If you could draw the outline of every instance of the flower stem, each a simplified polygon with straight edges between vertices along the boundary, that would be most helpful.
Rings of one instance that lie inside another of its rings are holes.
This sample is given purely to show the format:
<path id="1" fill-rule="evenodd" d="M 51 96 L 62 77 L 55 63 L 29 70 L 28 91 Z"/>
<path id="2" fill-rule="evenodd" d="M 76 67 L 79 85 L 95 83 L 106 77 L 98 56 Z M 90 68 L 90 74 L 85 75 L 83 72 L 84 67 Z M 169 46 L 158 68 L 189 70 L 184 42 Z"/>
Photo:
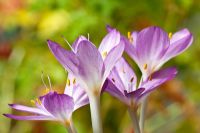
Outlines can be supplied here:
<path id="1" fill-rule="evenodd" d="M 77 133 L 77 131 L 73 123 L 72 118 L 70 121 L 70 128 L 71 128 L 73 133 Z"/>
<path id="2" fill-rule="evenodd" d="M 67 129 L 68 133 L 77 133 L 77 132 L 74 126 L 72 119 L 71 118 L 68 124 L 68 121 L 65 125 L 66 129 Z"/>
<path id="3" fill-rule="evenodd" d="M 91 95 L 90 97 L 89 95 L 90 106 L 91 116 L 92 122 L 93 132 L 96 133 L 103 133 L 102 123 L 101 119 L 100 110 L 100 96 L 95 96 Z"/>
<path id="4" fill-rule="evenodd" d="M 66 128 L 68 132 L 69 133 L 73 133 L 73 132 L 70 126 L 66 127 Z"/>
<path id="5" fill-rule="evenodd" d="M 144 127 L 145 117 L 147 106 L 147 97 L 149 96 L 145 97 L 143 101 L 142 101 L 140 113 L 140 118 L 139 122 L 141 133 L 145 132 L 144 131 Z"/>
<path id="6" fill-rule="evenodd" d="M 140 130 L 138 119 L 136 113 L 136 111 L 130 108 L 128 108 L 128 111 L 132 121 L 134 130 L 134 133 L 141 133 Z"/>

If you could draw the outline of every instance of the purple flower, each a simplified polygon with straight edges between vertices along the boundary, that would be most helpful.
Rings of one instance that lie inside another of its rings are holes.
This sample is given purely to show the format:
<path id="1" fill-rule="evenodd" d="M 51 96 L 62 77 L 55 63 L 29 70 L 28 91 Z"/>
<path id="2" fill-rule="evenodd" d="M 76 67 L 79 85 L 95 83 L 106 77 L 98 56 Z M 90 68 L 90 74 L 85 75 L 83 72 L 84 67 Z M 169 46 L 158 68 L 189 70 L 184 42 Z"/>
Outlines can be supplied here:
<path id="1" fill-rule="evenodd" d="M 104 82 L 107 77 L 117 61 L 122 55 L 124 49 L 124 45 L 120 40 L 120 36 L 119 32 L 114 29 L 108 33 L 104 38 L 101 43 L 98 50 L 94 44 L 82 36 L 77 39 L 72 46 L 72 51 L 68 51 L 63 48 L 58 44 L 52 41 L 48 40 L 48 45 L 50 49 L 57 59 L 63 66 L 65 69 L 74 75 L 80 84 L 85 90 L 88 94 L 89 95 L 100 95 L 101 89 Z"/>
<path id="2" fill-rule="evenodd" d="M 36 106 L 37 107 L 31 107 L 15 104 L 10 104 L 8 105 L 12 108 L 20 111 L 33 113 L 33 115 L 25 116 L 18 116 L 10 114 L 3 114 L 7 117 L 18 120 L 51 120 L 60 121 L 64 123 L 70 120 L 72 113 L 74 110 L 74 103 L 73 98 L 67 95 L 63 94 L 59 94 L 55 92 L 49 92 L 49 93 L 36 99 L 34 102 Z"/>
<path id="3" fill-rule="evenodd" d="M 55 91 L 51 91 L 45 95 L 40 97 L 35 100 L 31 101 L 37 106 L 35 107 L 30 107 L 22 105 L 14 104 L 9 104 L 10 107 L 17 110 L 25 112 L 29 112 L 33 114 L 32 115 L 24 116 L 20 116 L 9 114 L 3 114 L 7 117 L 18 120 L 48 120 L 59 121 L 65 124 L 71 121 L 72 113 L 79 108 L 89 103 L 88 97 L 87 96 L 83 88 L 82 88 L 74 81 L 74 77 L 70 74 L 68 74 L 68 78 L 67 83 L 65 90 L 65 94 L 59 94 Z M 72 82 L 71 84 L 69 83 Z"/>
<path id="4" fill-rule="evenodd" d="M 172 58 L 178 55 L 184 51 L 192 44 L 193 38 L 192 34 L 187 30 L 189 29 L 183 29 L 177 32 L 172 35 L 171 32 L 169 35 L 164 31 L 161 28 L 153 26 L 154 27 L 150 27 L 146 28 L 139 32 L 131 32 L 133 33 L 128 35 L 128 40 L 125 38 L 123 38 L 126 43 L 125 50 L 135 61 L 138 65 L 142 73 L 144 79 L 145 79 L 150 76 L 153 72 L 157 71 L 163 64 Z"/>
<path id="5" fill-rule="evenodd" d="M 151 78 L 141 82 L 141 83 L 137 88 L 137 78 L 133 70 L 123 58 L 121 58 L 116 64 L 116 65 L 111 72 L 104 86 L 105 91 L 106 91 L 112 95 L 117 98 L 130 107 L 138 103 L 140 100 L 151 92 L 157 87 L 168 80 L 174 78 L 177 72 L 175 68 L 173 68 L 173 67 L 158 71 L 152 74 Z"/>

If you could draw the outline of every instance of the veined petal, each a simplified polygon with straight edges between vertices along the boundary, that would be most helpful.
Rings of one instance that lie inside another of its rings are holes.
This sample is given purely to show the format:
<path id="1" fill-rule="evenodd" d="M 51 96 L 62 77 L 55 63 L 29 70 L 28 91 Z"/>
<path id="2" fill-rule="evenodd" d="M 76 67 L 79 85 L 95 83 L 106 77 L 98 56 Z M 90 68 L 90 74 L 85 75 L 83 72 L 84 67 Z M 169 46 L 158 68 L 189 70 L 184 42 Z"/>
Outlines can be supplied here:
<path id="1" fill-rule="evenodd" d="M 44 100 L 43 103 L 44 101 L 44 106 L 48 112 L 52 114 L 53 116 L 59 120 L 64 120 L 62 121 L 69 120 L 71 116 L 74 109 L 74 105 L 73 98 L 67 95 L 63 94 L 58 94 L 55 92 L 51 92 L 47 94 L 46 94 L 43 100 Z"/>
<path id="2" fill-rule="evenodd" d="M 114 83 L 112 84 L 116 86 L 116 90 L 117 88 L 123 95 L 124 91 L 125 89 L 126 91 L 126 87 L 121 78 L 117 69 L 116 68 L 115 66 L 110 73 L 110 74 L 107 79 L 109 79 L 109 83 L 110 82 Z"/>
<path id="3" fill-rule="evenodd" d="M 103 39 L 99 47 L 99 51 L 102 55 L 104 52 L 109 53 L 112 48 L 119 44 L 120 40 L 120 34 L 116 29 L 112 29 Z"/>
<path id="4" fill-rule="evenodd" d="M 139 87 L 145 88 L 145 90 L 140 97 L 144 97 L 145 96 L 154 90 L 159 86 L 165 82 L 172 79 L 176 76 L 177 72 L 176 68 L 175 67 L 171 67 L 169 68 L 165 68 L 167 69 L 160 70 L 156 72 L 150 77 L 146 81 L 142 82 L 141 86 Z"/>
<path id="5" fill-rule="evenodd" d="M 95 46 L 90 42 L 86 40 L 84 40 L 80 42 L 79 47 L 78 45 L 77 57 L 79 61 L 79 73 L 80 79 L 81 79 L 86 83 L 88 88 L 84 88 L 87 89 L 100 89 L 102 84 L 102 80 L 104 67 L 103 60 L 101 55 Z M 100 90 L 99 91 L 100 93 Z"/>
<path id="6" fill-rule="evenodd" d="M 148 27 L 139 32 L 137 37 L 136 44 L 136 48 L 138 59 L 136 63 L 138 64 L 143 74 L 144 75 L 148 76 L 155 71 L 156 71 L 158 65 L 161 59 L 165 53 L 169 46 L 169 39 L 167 33 L 162 30 L 161 28 L 157 27 Z"/>
<path id="7" fill-rule="evenodd" d="M 161 65 L 168 61 L 170 59 L 178 55 L 183 52 L 191 45 L 193 41 L 193 37 L 191 33 L 187 30 L 189 29 L 183 29 L 175 33 L 172 37 L 170 41 L 170 45 L 163 58 L 163 60 L 161 64 Z"/>
<path id="8" fill-rule="evenodd" d="M 123 40 L 125 44 L 125 51 L 137 64 L 139 61 L 136 49 L 136 40 L 138 39 L 134 39 L 132 44 L 126 37 L 122 36 L 121 35 L 121 40 Z M 135 34 L 134 36 L 136 36 Z"/>
<path id="9" fill-rule="evenodd" d="M 135 46 L 137 41 L 138 32 L 137 31 L 133 31 L 131 34 L 132 39 L 128 41 L 131 41 L 132 45 Z"/>
<path id="10" fill-rule="evenodd" d="M 64 68 L 73 73 L 76 74 L 78 73 L 78 67 L 77 69 L 78 63 L 78 61 L 74 52 L 70 51 L 68 51 L 63 48 L 58 44 L 50 40 L 46 41 L 48 42 L 48 45 L 51 51 L 57 59 L 63 66 Z"/>
<path id="11" fill-rule="evenodd" d="M 19 120 L 56 120 L 53 118 L 48 116 L 42 115 L 28 116 L 20 116 L 9 114 L 2 114 L 5 116 L 12 119 Z"/>
<path id="12" fill-rule="evenodd" d="M 117 62 L 115 66 L 116 69 L 118 74 L 119 74 L 120 78 L 122 81 L 127 91 L 130 92 L 134 91 L 136 89 L 137 79 L 137 78 L 133 70 L 125 60 L 122 56 Z"/>
<path id="13" fill-rule="evenodd" d="M 87 95 L 85 91 L 80 85 L 80 84 L 77 83 L 77 79 L 70 73 L 68 73 L 68 83 L 66 85 L 65 90 L 65 94 L 70 96 L 73 97 L 74 101 L 74 110 L 75 110 L 87 104 L 89 104 L 89 100 Z"/>
<path id="14" fill-rule="evenodd" d="M 81 36 L 78 37 L 72 45 L 72 47 L 75 53 L 77 52 L 77 49 L 80 42 L 84 40 L 87 40 L 87 38 L 81 35 Z"/>
<path id="15" fill-rule="evenodd" d="M 113 80 L 107 79 L 104 84 L 103 89 L 103 90 L 107 92 L 111 95 L 118 99 L 124 103 L 128 105 L 129 103 L 129 99 L 123 94 L 125 93 L 120 90 L 122 89 L 119 89 L 119 86 L 113 85 L 115 84 L 111 81 Z"/>
<path id="16" fill-rule="evenodd" d="M 31 112 L 32 113 L 44 115 L 49 115 L 46 113 L 42 110 L 37 108 L 25 106 L 23 105 L 13 104 L 9 104 L 10 107 L 14 109 L 26 112 Z"/>
<path id="17" fill-rule="evenodd" d="M 124 49 L 124 43 L 120 43 L 120 44 L 116 46 L 109 52 L 104 61 L 105 67 L 105 71 L 103 81 L 107 78 L 110 73 L 111 69 L 112 70 L 116 63 L 121 57 L 123 53 Z"/>
<path id="18" fill-rule="evenodd" d="M 126 97 L 130 98 L 128 99 L 135 101 L 133 102 L 138 102 L 138 100 L 143 92 L 144 92 L 145 88 L 141 88 L 137 89 L 131 92 L 127 92 L 126 89 L 124 92 Z"/>

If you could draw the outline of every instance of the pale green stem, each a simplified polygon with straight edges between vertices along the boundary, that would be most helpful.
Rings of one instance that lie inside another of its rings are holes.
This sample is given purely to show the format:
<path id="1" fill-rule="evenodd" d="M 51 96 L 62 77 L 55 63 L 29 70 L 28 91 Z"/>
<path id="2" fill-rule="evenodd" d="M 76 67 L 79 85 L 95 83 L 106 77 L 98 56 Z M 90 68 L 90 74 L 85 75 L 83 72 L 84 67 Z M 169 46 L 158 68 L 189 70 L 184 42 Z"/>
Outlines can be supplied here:
<path id="1" fill-rule="evenodd" d="M 77 131 L 72 120 L 72 118 L 70 122 L 70 126 L 71 128 L 73 133 L 77 133 Z"/>
<path id="2" fill-rule="evenodd" d="M 69 133 L 73 133 L 73 132 L 70 126 L 66 126 L 66 128 L 68 132 Z"/>
<path id="3" fill-rule="evenodd" d="M 89 95 L 90 106 L 91 116 L 93 131 L 93 133 L 103 133 L 102 123 L 101 119 L 100 110 L 100 97 L 98 94 L 97 96 L 91 95 L 90 97 Z"/>
<path id="4" fill-rule="evenodd" d="M 66 122 L 68 123 L 65 123 L 66 130 L 67 128 L 68 133 L 77 133 L 77 132 L 74 126 L 72 119 L 68 122 L 70 123 Z"/>
<path id="5" fill-rule="evenodd" d="M 140 118 L 139 122 L 141 133 L 145 132 L 144 131 L 144 129 L 145 117 L 147 106 L 147 100 L 148 96 L 146 96 L 143 100 L 141 106 L 140 114 Z"/>
<path id="6" fill-rule="evenodd" d="M 137 116 L 137 114 L 136 110 L 134 110 L 130 108 L 128 108 L 128 111 L 133 124 L 134 132 L 135 133 L 141 133 L 140 130 L 139 124 Z"/>

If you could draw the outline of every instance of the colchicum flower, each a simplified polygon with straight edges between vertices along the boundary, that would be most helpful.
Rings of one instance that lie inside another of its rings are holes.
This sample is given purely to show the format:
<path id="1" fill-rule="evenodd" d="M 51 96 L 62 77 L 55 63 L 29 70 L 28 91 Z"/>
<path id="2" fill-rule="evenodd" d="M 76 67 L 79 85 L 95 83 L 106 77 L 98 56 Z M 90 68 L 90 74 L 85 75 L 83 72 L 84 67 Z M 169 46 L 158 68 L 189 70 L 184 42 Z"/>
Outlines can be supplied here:
<path id="1" fill-rule="evenodd" d="M 139 103 L 141 99 L 147 95 L 155 89 L 160 85 L 169 80 L 175 77 L 177 73 L 177 70 L 173 67 L 167 68 L 156 72 L 152 74 L 151 78 L 141 82 L 139 86 L 137 88 L 137 78 L 134 72 L 127 62 L 126 62 L 124 58 L 121 58 L 116 64 L 112 71 L 111 72 L 104 86 L 104 91 L 106 91 L 110 93 L 113 96 L 117 98 L 130 107 L 135 107 Z"/>
<path id="2" fill-rule="evenodd" d="M 125 51 L 132 57 L 139 67 L 142 73 L 144 79 L 148 78 L 152 73 L 156 71 L 166 62 L 172 58 L 178 55 L 184 51 L 192 44 L 193 38 L 192 34 L 187 30 L 189 29 L 183 29 L 173 34 L 171 33 L 168 34 L 160 28 L 158 27 L 153 26 L 144 29 L 139 32 L 136 32 L 128 33 L 128 40 L 124 38 L 124 41 L 126 41 Z"/>
<path id="3" fill-rule="evenodd" d="M 109 76 L 104 85 L 104 91 L 106 91 L 123 102 L 123 103 L 127 105 L 130 116 L 132 120 L 134 129 L 136 133 L 140 133 L 140 129 L 139 124 L 137 118 L 137 108 L 141 99 L 142 99 L 151 92 L 157 87 L 166 81 L 171 79 L 175 76 L 177 72 L 175 68 L 169 68 L 162 70 L 156 72 L 152 74 L 151 78 L 141 82 L 139 86 L 137 88 L 137 78 L 134 72 L 128 64 L 122 57 L 116 64 Z"/>
<path id="4" fill-rule="evenodd" d="M 120 33 L 114 29 L 108 33 L 104 38 L 101 43 L 98 50 L 94 44 L 84 37 L 82 36 L 77 39 L 72 46 L 72 51 L 68 51 L 63 48 L 58 44 L 52 41 L 48 40 L 48 45 L 50 49 L 59 62 L 63 65 L 64 68 L 75 76 L 77 80 L 87 93 L 89 97 L 93 128 L 94 132 L 98 133 L 102 132 L 102 126 L 100 125 L 101 121 L 100 118 L 99 105 L 99 101 L 102 88 L 104 82 L 110 73 L 115 64 L 122 55 L 122 54 L 124 50 L 124 43 L 120 41 Z"/>
<path id="5" fill-rule="evenodd" d="M 62 123 L 66 126 L 67 126 L 69 132 L 75 132 L 72 121 L 72 113 L 79 108 L 89 103 L 88 97 L 87 96 L 85 92 L 74 80 L 73 76 L 70 73 L 68 78 L 67 83 L 64 94 L 58 94 L 58 93 L 54 91 L 50 91 L 45 95 L 41 96 L 35 100 L 31 100 L 31 102 L 35 104 L 36 107 L 30 107 L 22 105 L 16 104 L 9 104 L 10 107 L 17 110 L 31 113 L 32 115 L 25 116 L 21 116 L 10 114 L 3 114 L 7 117 L 12 119 L 21 120 L 46 120 L 57 121 Z M 69 83 L 72 82 L 72 84 Z"/>
<path id="6" fill-rule="evenodd" d="M 68 51 L 63 48 L 58 44 L 52 41 L 48 40 L 48 45 L 50 49 L 57 59 L 63 66 L 66 70 L 73 74 L 81 85 L 84 86 L 85 89 L 89 96 L 90 95 L 100 95 L 101 89 L 104 82 L 107 77 L 114 66 L 116 62 L 122 55 L 124 49 L 124 45 L 120 40 L 120 33 L 115 30 L 113 30 L 103 39 L 99 47 L 99 49 L 96 48 L 94 44 L 87 39 L 85 37 L 81 36 L 76 40 L 72 46 L 72 51 Z"/>
<path id="7" fill-rule="evenodd" d="M 193 41 L 193 37 L 191 33 L 187 29 L 183 29 L 173 34 L 171 33 L 168 34 L 160 28 L 155 26 L 154 26 L 143 29 L 139 32 L 131 32 L 133 33 L 128 32 L 128 40 L 124 37 L 121 38 L 126 42 L 125 45 L 125 50 L 137 64 L 142 72 L 142 76 L 141 80 L 145 81 L 150 78 L 151 78 L 153 73 L 156 71 L 158 71 L 163 64 L 172 58 L 178 55 L 184 51 L 191 45 Z M 143 132 L 144 126 L 144 121 L 145 113 L 147 102 L 146 97 L 142 102 L 140 117 L 140 126 L 141 132 Z"/>

